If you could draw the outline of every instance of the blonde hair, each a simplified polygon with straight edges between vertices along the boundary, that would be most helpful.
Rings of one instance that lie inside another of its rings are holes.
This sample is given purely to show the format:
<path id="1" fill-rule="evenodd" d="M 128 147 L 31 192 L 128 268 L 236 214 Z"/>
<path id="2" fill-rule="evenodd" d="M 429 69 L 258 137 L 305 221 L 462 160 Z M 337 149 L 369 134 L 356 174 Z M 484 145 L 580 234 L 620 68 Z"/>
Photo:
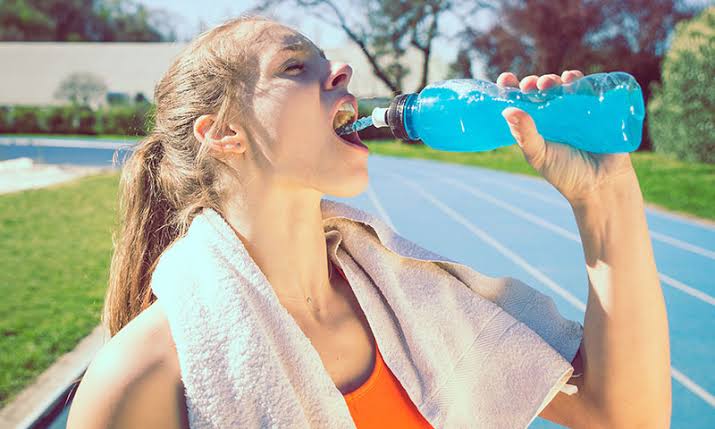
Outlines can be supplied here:
<path id="1" fill-rule="evenodd" d="M 119 226 L 113 235 L 113 252 L 103 318 L 112 336 L 155 300 L 150 287 L 151 275 L 160 256 L 172 243 L 185 234 L 195 215 L 205 206 L 221 212 L 221 205 L 228 188 L 226 179 L 229 167 L 217 158 L 207 155 L 207 149 L 194 137 L 193 124 L 200 115 L 212 113 L 217 116 L 211 130 L 223 131 L 233 115 L 240 113 L 251 82 L 258 78 L 254 58 L 252 63 L 247 41 L 235 36 L 239 27 L 247 22 L 271 20 L 256 16 L 242 16 L 227 21 L 201 34 L 181 52 L 157 84 L 154 91 L 154 128 L 137 146 L 123 167 L 120 181 Z"/>

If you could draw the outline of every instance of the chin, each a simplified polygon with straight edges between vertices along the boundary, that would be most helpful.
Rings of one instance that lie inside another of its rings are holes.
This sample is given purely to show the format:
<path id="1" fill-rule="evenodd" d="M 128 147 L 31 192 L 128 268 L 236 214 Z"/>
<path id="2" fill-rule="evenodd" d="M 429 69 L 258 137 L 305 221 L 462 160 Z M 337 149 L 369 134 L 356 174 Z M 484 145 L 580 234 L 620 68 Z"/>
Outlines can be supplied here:
<path id="1" fill-rule="evenodd" d="M 364 174 L 354 175 L 344 179 L 338 183 L 334 183 L 330 188 L 325 190 L 325 194 L 341 198 L 349 198 L 357 196 L 361 194 L 367 190 L 369 183 L 369 177 L 367 173 L 367 169 L 365 169 Z"/>

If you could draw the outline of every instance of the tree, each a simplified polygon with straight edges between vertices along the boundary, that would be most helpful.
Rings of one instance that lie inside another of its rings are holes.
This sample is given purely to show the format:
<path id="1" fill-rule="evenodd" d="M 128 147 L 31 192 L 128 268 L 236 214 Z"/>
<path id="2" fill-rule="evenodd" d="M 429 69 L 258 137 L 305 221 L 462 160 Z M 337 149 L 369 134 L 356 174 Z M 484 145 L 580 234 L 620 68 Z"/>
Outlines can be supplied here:
<path id="1" fill-rule="evenodd" d="M 170 23 L 169 13 L 160 9 L 150 10 L 133 0 L 2 0 L 0 4 L 0 41 L 141 41 L 152 42 L 176 40 L 176 32 Z"/>
<path id="2" fill-rule="evenodd" d="M 684 161 L 715 163 L 715 89 L 711 84 L 715 71 L 715 6 L 707 9 L 696 18 L 677 24 L 673 40 L 663 62 L 662 73 L 662 86 L 654 81 L 652 99 L 648 106 L 648 123 L 653 139 L 653 145 L 656 152 L 670 154 Z"/>
<path id="3" fill-rule="evenodd" d="M 559 73 L 567 69 L 579 69 L 588 74 L 600 71 L 624 71 L 633 75 L 642 87 L 645 100 L 649 98 L 650 82 L 659 80 L 659 67 L 669 35 L 676 22 L 693 15 L 696 8 L 687 8 L 681 0 L 500 0 L 491 10 L 496 18 L 494 24 L 486 29 L 477 29 L 468 25 L 462 35 L 461 64 L 454 64 L 453 69 L 462 70 L 470 64 L 465 58 L 483 58 L 488 76 L 494 80 L 502 71 L 514 71 L 520 78 L 533 74 Z M 650 149 L 650 140 L 646 128 L 641 149 Z"/>
<path id="4" fill-rule="evenodd" d="M 322 21 L 342 30 L 350 40 L 358 46 L 370 65 L 376 77 L 386 85 L 394 95 L 403 92 L 403 79 L 410 71 L 404 66 L 403 57 L 409 47 L 417 49 L 421 56 L 419 69 L 420 77 L 420 89 L 427 84 L 429 77 L 429 64 L 433 41 L 440 35 L 439 26 L 439 18 L 455 6 L 458 0 L 370 0 L 366 1 L 340 2 L 333 0 L 269 0 L 256 10 L 263 12 L 278 5 L 291 4 L 300 7 L 301 12 L 306 11 Z"/>
<path id="5" fill-rule="evenodd" d="M 107 93 L 107 87 L 101 78 L 89 72 L 76 72 L 71 74 L 61 81 L 55 94 L 55 98 L 63 100 L 68 100 L 73 106 L 89 106 L 91 102 L 102 98 Z"/>

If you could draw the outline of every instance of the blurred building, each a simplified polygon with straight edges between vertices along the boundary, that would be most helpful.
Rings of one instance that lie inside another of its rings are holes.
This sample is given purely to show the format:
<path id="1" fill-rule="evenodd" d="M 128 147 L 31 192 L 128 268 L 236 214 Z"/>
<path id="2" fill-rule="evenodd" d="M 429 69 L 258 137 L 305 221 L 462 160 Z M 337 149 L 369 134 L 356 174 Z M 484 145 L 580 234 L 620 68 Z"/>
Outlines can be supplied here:
<path id="1" fill-rule="evenodd" d="M 72 43 L 46 42 L 2 42 L 0 46 L 0 105 L 22 104 L 39 105 L 62 104 L 54 95 L 61 81 L 73 72 L 88 72 L 96 75 L 104 81 L 109 92 L 116 94 L 124 93 L 132 99 L 139 93 L 153 101 L 154 85 L 168 68 L 175 56 L 185 47 L 187 43 L 90 43 L 86 42 Z M 349 90 L 360 98 L 391 95 L 389 89 L 372 73 L 372 69 L 360 49 L 351 44 L 341 48 L 325 50 L 329 59 L 348 63 L 355 69 Z M 404 80 L 404 91 L 412 91 L 418 84 L 421 59 L 416 51 L 408 51 L 405 57 L 405 65 L 413 71 Z M 448 65 L 433 52 L 430 68 L 430 82 L 441 79 L 447 76 Z"/>

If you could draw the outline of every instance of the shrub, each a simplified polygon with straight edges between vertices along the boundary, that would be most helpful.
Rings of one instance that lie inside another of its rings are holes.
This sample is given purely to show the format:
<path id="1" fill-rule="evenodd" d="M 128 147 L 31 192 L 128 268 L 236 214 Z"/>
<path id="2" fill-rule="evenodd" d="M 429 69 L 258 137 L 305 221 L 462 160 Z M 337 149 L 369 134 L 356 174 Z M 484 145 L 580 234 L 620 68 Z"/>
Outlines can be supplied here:
<path id="1" fill-rule="evenodd" d="M 48 109 L 47 119 L 47 132 L 52 133 L 57 133 L 61 134 L 68 133 L 72 133 L 72 119 L 71 112 L 65 107 L 59 106 L 57 107 L 52 107 Z"/>
<path id="2" fill-rule="evenodd" d="M 95 112 L 88 108 L 80 108 L 74 111 L 75 116 L 75 122 L 72 124 L 74 125 L 72 133 L 83 134 L 97 134 L 95 127 L 96 121 L 96 117 Z"/>
<path id="3" fill-rule="evenodd" d="M 651 100 L 648 105 L 648 125 L 655 152 L 669 154 L 683 161 L 715 163 L 715 89 L 712 85 L 712 79 L 715 74 L 715 7 L 710 7 L 694 18 L 677 24 L 671 46 L 664 59 L 662 69 L 662 85 L 653 83 Z"/>
<path id="4" fill-rule="evenodd" d="M 15 106 L 12 110 L 12 119 L 10 123 L 10 127 L 13 132 L 22 133 L 43 133 L 45 127 L 41 124 L 40 115 L 41 115 L 38 108 L 30 106 Z"/>
<path id="5" fill-rule="evenodd" d="M 104 134 L 137 135 L 145 135 L 147 130 L 147 115 L 151 107 L 149 104 L 141 103 L 107 107 L 100 112 L 101 118 L 101 125 L 98 131 Z"/>
<path id="6" fill-rule="evenodd" d="M 11 131 L 10 122 L 10 106 L 0 106 L 0 133 L 7 133 Z"/>

